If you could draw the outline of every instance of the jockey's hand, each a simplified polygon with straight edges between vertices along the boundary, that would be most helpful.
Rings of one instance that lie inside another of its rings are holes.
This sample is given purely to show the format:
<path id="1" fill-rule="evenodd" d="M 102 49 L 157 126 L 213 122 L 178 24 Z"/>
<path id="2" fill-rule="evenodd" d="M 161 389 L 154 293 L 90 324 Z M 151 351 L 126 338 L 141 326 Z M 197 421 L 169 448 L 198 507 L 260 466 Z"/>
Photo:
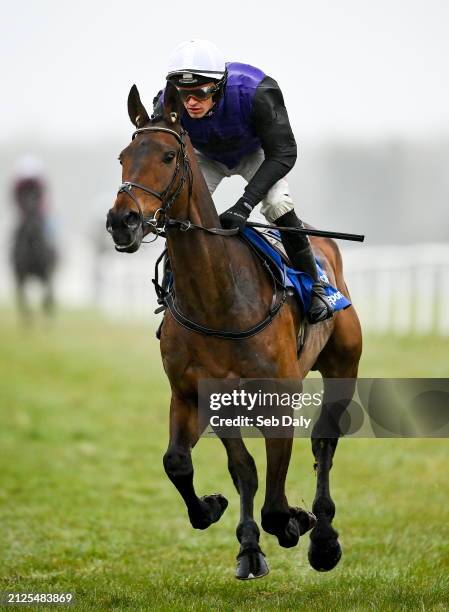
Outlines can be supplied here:
<path id="1" fill-rule="evenodd" d="M 238 201 L 235 205 L 230 208 L 220 215 L 220 221 L 223 228 L 228 229 L 238 228 L 239 230 L 243 230 L 253 207 L 242 197 Z"/>

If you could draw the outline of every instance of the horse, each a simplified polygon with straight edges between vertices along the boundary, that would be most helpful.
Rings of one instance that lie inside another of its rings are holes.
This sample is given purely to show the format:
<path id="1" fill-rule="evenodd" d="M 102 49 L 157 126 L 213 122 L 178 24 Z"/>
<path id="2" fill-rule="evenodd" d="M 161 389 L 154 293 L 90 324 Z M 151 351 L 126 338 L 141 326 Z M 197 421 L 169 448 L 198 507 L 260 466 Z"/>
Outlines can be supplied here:
<path id="1" fill-rule="evenodd" d="M 57 260 L 57 255 L 55 247 L 48 235 L 48 227 L 47 220 L 43 214 L 38 212 L 36 203 L 31 192 L 29 200 L 14 232 L 11 253 L 11 260 L 15 281 L 18 308 L 24 322 L 29 324 L 32 315 L 26 294 L 27 281 L 34 278 L 39 280 L 43 288 L 42 308 L 46 316 L 50 317 L 54 312 L 53 276 Z"/>
<path id="2" fill-rule="evenodd" d="M 131 142 L 119 155 L 123 181 L 112 208 L 107 213 L 106 227 L 119 252 L 133 253 L 138 250 L 145 236 L 165 232 L 173 280 L 174 298 L 164 317 L 160 340 L 162 361 L 171 389 L 168 448 L 163 458 L 165 472 L 184 500 L 192 528 L 204 530 L 220 519 L 229 502 L 219 493 L 198 497 L 194 485 L 194 472 L 191 453 L 201 435 L 198 411 L 198 384 L 201 379 L 295 379 L 302 381 L 311 369 L 319 370 L 324 380 L 323 411 L 336 414 L 336 423 L 353 396 L 362 348 L 361 326 L 353 306 L 335 314 L 332 319 L 309 327 L 305 343 L 298 358 L 297 335 L 305 316 L 296 301 L 288 295 L 268 325 L 266 314 L 273 300 L 271 280 L 256 254 L 231 230 L 221 229 L 218 215 L 197 162 L 193 147 L 179 120 L 184 110 L 175 88 L 167 83 L 162 114 L 150 118 L 134 84 L 128 96 L 128 114 L 135 128 Z M 284 547 L 294 547 L 302 535 L 311 529 L 308 561 L 317 571 L 328 571 L 336 566 L 342 555 L 337 532 L 332 524 L 336 508 L 330 493 L 329 475 L 339 435 L 326 429 L 326 437 L 311 434 L 317 480 L 312 512 L 288 504 L 285 492 L 285 482 L 292 449 L 292 437 L 265 438 L 267 469 L 265 498 L 261 511 L 261 526 Z M 221 440 L 226 450 L 230 475 L 240 497 L 240 517 L 236 532 L 239 545 L 236 574 L 239 579 L 260 578 L 268 573 L 268 565 L 259 543 L 260 531 L 254 516 L 253 501 L 258 485 L 257 468 L 241 437 L 232 438 L 222 436 Z M 349 294 L 344 280 L 341 255 L 335 242 L 329 239 L 312 238 L 313 249 L 320 257 L 330 281 L 349 299 Z M 344 379 L 344 390 L 339 402 L 331 392 L 330 382 L 335 378 Z"/>

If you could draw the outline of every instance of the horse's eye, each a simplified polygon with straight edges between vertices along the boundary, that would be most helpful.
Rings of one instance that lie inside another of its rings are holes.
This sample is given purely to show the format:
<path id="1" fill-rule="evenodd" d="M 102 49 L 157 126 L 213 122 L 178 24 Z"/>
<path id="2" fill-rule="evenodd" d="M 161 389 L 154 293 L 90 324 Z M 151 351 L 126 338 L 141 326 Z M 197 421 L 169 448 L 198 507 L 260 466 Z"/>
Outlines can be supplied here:
<path id="1" fill-rule="evenodd" d="M 166 153 L 165 153 L 163 158 L 163 162 L 168 164 L 169 163 L 175 158 L 176 154 L 174 151 L 170 151 Z"/>
<path id="2" fill-rule="evenodd" d="M 122 160 L 120 156 L 117 158 L 121 166 L 122 164 L 123 166 L 122 161 Z"/>

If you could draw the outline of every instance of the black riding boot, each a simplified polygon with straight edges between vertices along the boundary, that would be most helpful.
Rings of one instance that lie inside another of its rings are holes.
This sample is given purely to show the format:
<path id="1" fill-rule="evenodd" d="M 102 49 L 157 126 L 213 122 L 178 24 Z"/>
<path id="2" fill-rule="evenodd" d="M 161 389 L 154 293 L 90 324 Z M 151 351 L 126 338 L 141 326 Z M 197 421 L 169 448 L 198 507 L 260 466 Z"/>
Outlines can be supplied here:
<path id="1" fill-rule="evenodd" d="M 282 241 L 293 267 L 303 272 L 307 273 L 312 277 L 313 281 L 311 296 L 311 304 L 307 316 L 310 323 L 317 323 L 325 320 L 333 316 L 333 310 L 326 295 L 324 287 L 318 276 L 318 272 L 314 256 L 309 241 L 308 236 L 304 234 L 291 232 L 281 232 Z M 290 227 L 305 228 L 302 222 L 297 216 L 293 209 L 276 220 L 275 224 L 282 227 Z"/>

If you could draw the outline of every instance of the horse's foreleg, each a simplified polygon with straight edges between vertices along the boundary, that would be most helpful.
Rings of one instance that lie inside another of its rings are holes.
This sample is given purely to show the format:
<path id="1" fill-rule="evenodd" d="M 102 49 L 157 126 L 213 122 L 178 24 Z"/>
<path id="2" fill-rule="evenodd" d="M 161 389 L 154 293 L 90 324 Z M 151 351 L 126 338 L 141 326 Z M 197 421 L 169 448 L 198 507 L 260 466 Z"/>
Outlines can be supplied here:
<path id="1" fill-rule="evenodd" d="M 277 536 L 280 545 L 287 548 L 295 546 L 298 542 L 300 536 L 313 527 L 315 523 L 315 517 L 310 513 L 298 507 L 289 507 L 285 493 L 285 481 L 291 456 L 292 438 L 274 439 L 266 438 L 267 466 L 266 491 L 264 504 L 262 510 L 262 528 L 269 533 Z"/>
<path id="2" fill-rule="evenodd" d="M 54 315 L 54 304 L 55 306 L 54 297 L 53 284 L 50 278 L 48 281 L 44 281 L 44 289 L 43 300 L 42 304 L 43 310 L 46 316 L 50 318 Z"/>
<path id="3" fill-rule="evenodd" d="M 28 303 L 25 288 L 25 282 L 23 278 L 16 279 L 16 294 L 18 309 L 23 322 L 25 325 L 29 325 L 32 319 L 31 314 L 31 310 Z"/>
<path id="4" fill-rule="evenodd" d="M 183 401 L 176 397 L 172 397 L 170 412 L 170 439 L 168 448 L 163 459 L 164 466 L 166 473 L 181 495 L 187 507 L 189 518 L 193 527 L 197 529 L 205 529 L 220 518 L 229 503 L 220 493 L 199 498 L 196 494 L 193 483 L 194 471 L 190 452 L 198 440 L 200 433 L 198 423 L 198 416 L 196 403 Z"/>
<path id="5" fill-rule="evenodd" d="M 237 558 L 236 578 L 244 580 L 261 577 L 267 574 L 269 570 L 263 554 L 259 545 L 260 532 L 253 516 L 254 499 L 258 486 L 257 469 L 253 458 L 250 454 L 241 438 L 221 438 L 226 449 L 228 458 L 228 467 L 235 486 L 240 496 L 240 518 L 236 532 L 237 538 L 240 543 L 240 549 Z"/>

